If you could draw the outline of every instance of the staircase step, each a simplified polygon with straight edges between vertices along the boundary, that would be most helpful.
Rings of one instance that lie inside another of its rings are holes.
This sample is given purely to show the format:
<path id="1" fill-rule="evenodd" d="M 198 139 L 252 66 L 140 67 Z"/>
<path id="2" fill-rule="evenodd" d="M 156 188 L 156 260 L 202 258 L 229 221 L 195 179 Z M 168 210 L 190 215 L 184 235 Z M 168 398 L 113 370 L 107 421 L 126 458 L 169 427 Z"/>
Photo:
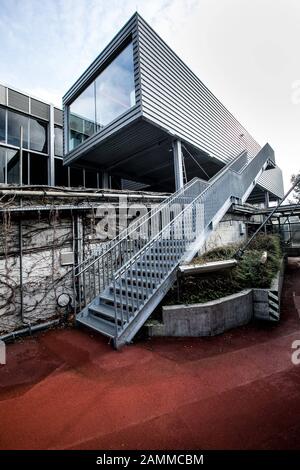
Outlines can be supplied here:
<path id="1" fill-rule="evenodd" d="M 167 266 L 171 264 L 170 261 L 162 260 L 141 260 L 143 261 L 138 261 L 136 264 L 138 268 L 143 267 L 143 268 L 147 267 L 149 269 L 154 271 L 156 270 L 160 270 L 161 266 Z"/>
<path id="2" fill-rule="evenodd" d="M 166 244 L 164 245 L 159 245 L 155 244 L 150 248 L 151 252 L 155 252 L 164 250 L 168 250 L 171 251 L 182 246 L 184 246 L 184 241 L 173 241 L 173 243 Z"/>
<path id="3" fill-rule="evenodd" d="M 156 254 L 152 253 L 144 255 L 140 258 L 144 261 L 158 261 L 165 260 L 165 261 L 174 259 L 173 258 L 174 254 L 170 252 L 163 251 Z"/>
<path id="4" fill-rule="evenodd" d="M 127 282 L 128 286 L 128 289 L 131 289 L 131 283 L 133 283 L 133 286 L 137 286 L 140 287 L 143 283 L 144 288 L 145 288 L 147 283 L 149 288 L 152 286 L 153 289 L 156 286 L 155 277 L 147 278 L 143 276 L 137 276 L 133 275 L 132 278 L 129 274 L 129 276 L 122 276 L 121 279 L 123 287 Z"/>
<path id="5" fill-rule="evenodd" d="M 89 312 L 95 316 L 100 317 L 98 318 L 103 318 L 111 322 L 111 321 L 115 322 L 115 311 L 114 307 L 108 305 L 102 304 L 98 305 L 93 305 L 89 307 Z M 117 314 L 117 318 L 120 323 L 122 319 L 121 314 L 118 310 Z M 125 322 L 125 317 L 124 320 Z"/>
<path id="6" fill-rule="evenodd" d="M 87 315 L 81 315 L 79 314 L 76 318 L 77 322 L 95 330 L 111 338 L 114 338 L 116 332 L 115 328 L 115 324 L 111 322 L 98 317 L 90 313 Z"/>
<path id="7" fill-rule="evenodd" d="M 126 296 L 122 296 L 116 295 L 116 299 L 117 305 L 122 305 L 125 307 L 127 303 L 129 305 L 128 306 L 134 309 L 136 309 L 138 305 L 139 305 L 143 304 L 141 299 L 139 303 L 134 299 L 128 298 L 128 301 L 126 301 Z M 99 298 L 100 302 L 100 305 L 106 304 L 108 302 L 114 305 L 115 301 L 113 292 L 107 291 L 106 291 L 101 294 Z"/>
<path id="8" fill-rule="evenodd" d="M 132 286 L 127 283 L 127 290 L 128 298 L 132 298 L 132 294 L 135 299 L 138 294 L 141 298 L 143 294 L 143 288 L 142 290 L 141 286 Z M 125 296 L 126 299 L 126 283 L 124 278 L 124 283 L 122 283 L 122 285 L 117 287 L 116 290 L 119 294 L 122 289 L 122 296 Z M 111 285 L 110 288 L 110 292 L 113 293 L 113 289 Z M 144 287 L 144 298 L 145 296 L 145 291 L 146 287 Z M 126 279 L 129 280 L 129 279 L 130 278 Z"/>
<path id="9" fill-rule="evenodd" d="M 148 277 L 154 279 L 160 279 L 159 274 L 162 273 L 162 270 L 157 268 L 158 269 L 146 269 L 146 267 L 142 266 L 131 269 L 133 270 L 132 271 L 132 275 L 137 275 L 138 278 L 142 273 L 143 276 L 141 277 Z M 163 272 L 166 273 L 166 270 Z"/>

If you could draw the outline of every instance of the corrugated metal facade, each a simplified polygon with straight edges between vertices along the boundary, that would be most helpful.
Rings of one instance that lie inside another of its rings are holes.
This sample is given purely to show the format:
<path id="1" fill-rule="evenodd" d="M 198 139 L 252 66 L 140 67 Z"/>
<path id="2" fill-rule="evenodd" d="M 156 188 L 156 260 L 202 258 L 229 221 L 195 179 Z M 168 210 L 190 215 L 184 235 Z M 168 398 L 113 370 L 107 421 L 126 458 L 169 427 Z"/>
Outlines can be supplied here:
<path id="1" fill-rule="evenodd" d="M 142 98 L 143 115 L 158 124 L 172 131 L 181 138 L 193 144 L 213 156 L 226 163 L 241 152 L 246 147 L 251 157 L 256 155 L 261 147 L 246 130 L 184 63 L 140 16 L 138 21 Z"/>
<path id="2" fill-rule="evenodd" d="M 282 198 L 284 194 L 283 178 L 281 169 L 280 168 L 276 166 L 275 168 L 264 172 L 261 176 L 258 181 L 258 184 L 264 189 L 269 191 L 274 194 L 280 198 Z"/>
<path id="3" fill-rule="evenodd" d="M 169 137 L 176 136 L 208 155 L 214 160 L 224 165 L 246 148 L 250 157 L 256 155 L 261 147 L 247 131 L 210 91 L 144 20 L 136 13 L 62 99 L 65 105 L 64 118 L 66 122 L 67 107 L 89 84 L 120 48 L 128 38 L 132 36 L 134 52 L 134 63 L 136 94 L 136 105 L 103 129 L 89 138 L 72 152 L 66 153 L 65 162 L 70 163 L 80 158 L 89 159 L 89 155 L 95 159 L 98 150 L 99 159 L 105 161 L 104 150 L 106 145 L 113 146 L 114 136 L 123 130 L 123 140 L 126 141 L 126 126 L 142 119 L 159 128 Z M 282 193 L 280 170 L 276 168 L 276 175 L 266 172 L 261 181 L 261 185 L 279 197 Z M 125 146 L 114 152 L 115 159 L 128 158 Z M 143 148 L 142 136 L 138 135 L 136 152 Z"/>

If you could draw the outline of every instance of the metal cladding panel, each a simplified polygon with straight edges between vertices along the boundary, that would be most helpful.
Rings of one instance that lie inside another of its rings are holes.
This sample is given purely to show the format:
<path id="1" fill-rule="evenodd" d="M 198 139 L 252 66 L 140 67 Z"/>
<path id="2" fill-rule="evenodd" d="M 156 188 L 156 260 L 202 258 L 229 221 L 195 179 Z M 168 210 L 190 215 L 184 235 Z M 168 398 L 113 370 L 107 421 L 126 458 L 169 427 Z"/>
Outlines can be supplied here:
<path id="1" fill-rule="evenodd" d="M 261 147 L 235 118 L 194 74 L 163 41 L 143 19 L 138 17 L 138 26 L 140 53 L 141 86 L 143 115 L 154 122 L 221 161 L 226 163 L 246 148 L 250 157 L 256 155 Z"/>
<path id="2" fill-rule="evenodd" d="M 284 193 L 283 178 L 281 169 L 277 166 L 273 169 L 272 169 L 264 171 L 258 181 L 258 185 L 262 187 L 266 190 L 270 192 L 275 196 L 281 198 L 284 196 Z"/>
<path id="3" fill-rule="evenodd" d="M 5 87 L 1 85 L 0 86 L 0 104 L 5 105 L 6 105 L 6 87 Z"/>
<path id="4" fill-rule="evenodd" d="M 50 106 L 47 104 L 38 100 L 31 98 L 31 114 L 37 117 L 39 117 L 45 120 L 49 120 Z"/>
<path id="5" fill-rule="evenodd" d="M 63 122 L 63 113 L 61 109 L 55 108 L 54 109 L 54 123 L 58 125 L 62 126 Z"/>
<path id="6" fill-rule="evenodd" d="M 8 88 L 8 106 L 23 112 L 28 113 L 29 113 L 29 96 L 23 94 Z"/>
<path id="7" fill-rule="evenodd" d="M 143 117 L 193 145 L 223 163 L 227 163 L 243 150 L 247 149 L 249 158 L 254 157 L 259 151 L 261 147 L 249 133 L 226 108 L 142 18 L 138 15 L 138 27 L 140 62 L 142 107 Z M 278 169 L 272 172 L 277 175 L 273 182 L 273 176 L 266 171 L 261 180 L 261 186 L 277 195 L 283 194 L 282 184 Z"/>
<path id="8" fill-rule="evenodd" d="M 99 145 L 109 137 L 141 116 L 140 81 L 138 44 L 137 25 L 137 13 L 131 17 L 131 18 L 114 38 L 63 97 L 63 118 L 65 131 L 64 132 L 64 144 L 65 162 L 70 163 L 85 155 Z M 67 147 L 66 143 L 67 137 L 67 126 L 66 128 L 67 118 L 68 106 L 99 74 L 110 62 L 114 57 L 124 46 L 128 40 L 132 40 L 133 48 L 134 74 L 136 105 L 117 118 L 104 128 L 89 138 L 83 143 L 71 152 L 67 152 Z"/>

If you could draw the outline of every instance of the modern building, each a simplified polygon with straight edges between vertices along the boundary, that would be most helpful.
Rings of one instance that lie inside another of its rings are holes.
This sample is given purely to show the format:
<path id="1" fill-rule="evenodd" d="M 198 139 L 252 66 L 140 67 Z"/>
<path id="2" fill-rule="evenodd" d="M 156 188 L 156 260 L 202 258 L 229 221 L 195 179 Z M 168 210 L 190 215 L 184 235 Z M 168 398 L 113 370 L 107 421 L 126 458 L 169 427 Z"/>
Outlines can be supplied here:
<path id="1" fill-rule="evenodd" d="M 0 184 L 65 186 L 95 188 L 102 187 L 102 174 L 97 171 L 86 168 L 67 167 L 63 165 L 63 130 L 62 125 L 63 118 L 61 109 L 8 86 L 0 85 Z M 23 127 L 22 147 L 20 140 L 20 127 Z M 19 159 L 22 153 L 22 161 Z"/>
<path id="2" fill-rule="evenodd" d="M 263 203 L 269 206 L 269 201 L 283 198 L 282 174 L 275 162 L 274 151 L 268 143 L 261 147 L 250 134 L 200 80 L 137 13 L 126 24 L 75 83 L 63 98 L 64 126 L 64 164 L 69 165 L 94 165 L 102 170 L 104 184 L 117 184 L 122 187 L 124 179 L 131 184 L 154 191 L 167 191 L 171 193 L 160 205 L 136 221 L 99 252 L 93 253 L 76 266 L 74 281 L 76 292 L 77 321 L 113 339 L 116 348 L 130 342 L 176 280 L 179 264 L 190 261 L 216 233 L 220 222 L 234 205 L 246 210 L 245 202 Z M 235 239 L 244 233 L 242 223 Z"/>
<path id="3" fill-rule="evenodd" d="M 135 14 L 74 84 L 63 98 L 64 116 L 64 164 L 91 165 L 100 166 L 106 176 L 105 181 L 112 177 L 119 186 L 121 178 L 143 187 L 171 192 L 196 176 L 208 180 L 241 152 L 245 150 L 249 160 L 262 148 L 249 133 L 145 21 L 139 14 Z M 272 170 L 263 174 L 251 195 L 249 201 L 260 202 L 281 198 L 283 194 L 282 172 L 277 166 Z"/>

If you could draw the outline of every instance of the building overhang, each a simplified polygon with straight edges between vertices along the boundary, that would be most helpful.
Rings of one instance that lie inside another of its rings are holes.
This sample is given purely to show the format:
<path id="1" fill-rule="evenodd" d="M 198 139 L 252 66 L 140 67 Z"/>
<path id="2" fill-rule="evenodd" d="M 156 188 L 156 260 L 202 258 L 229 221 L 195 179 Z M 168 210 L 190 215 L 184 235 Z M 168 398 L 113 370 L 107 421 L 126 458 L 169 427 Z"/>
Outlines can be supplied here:
<path id="1" fill-rule="evenodd" d="M 174 172 L 172 144 L 176 137 L 171 131 L 167 131 L 140 116 L 133 121 L 122 127 L 112 135 L 104 137 L 100 133 L 89 139 L 81 146 L 76 159 L 73 152 L 69 163 L 98 168 L 110 174 L 149 185 L 153 188 L 173 191 L 174 187 Z M 189 179 L 197 175 L 206 180 L 212 176 L 222 167 L 221 163 L 204 152 L 183 141 L 183 152 L 185 156 L 185 164 Z M 68 164 L 68 157 L 64 162 Z"/>

